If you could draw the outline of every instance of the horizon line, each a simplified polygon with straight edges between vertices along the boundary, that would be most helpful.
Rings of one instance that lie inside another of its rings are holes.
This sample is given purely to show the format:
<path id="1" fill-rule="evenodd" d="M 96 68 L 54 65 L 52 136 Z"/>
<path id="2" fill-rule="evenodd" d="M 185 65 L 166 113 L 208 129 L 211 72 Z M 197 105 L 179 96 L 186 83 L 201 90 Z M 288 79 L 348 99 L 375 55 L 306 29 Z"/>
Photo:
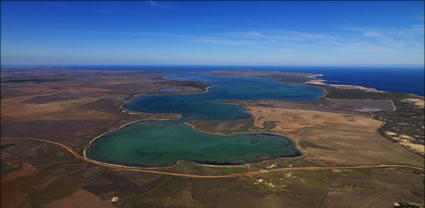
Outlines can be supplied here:
<path id="1" fill-rule="evenodd" d="M 372 67 L 401 67 L 399 66 L 408 67 L 425 67 L 425 65 L 411 64 L 314 64 L 308 64 L 304 65 L 300 64 L 292 64 L 270 65 L 258 65 L 252 64 L 248 65 L 238 64 L 0 64 L 1 68 L 6 67 L 50 67 L 85 66 L 126 66 L 147 66 L 145 67 L 154 66 L 189 66 L 187 67 L 194 66 L 209 66 L 213 67 L 215 66 L 220 67 L 220 66 L 243 67 L 339 67 L 343 66 Z"/>

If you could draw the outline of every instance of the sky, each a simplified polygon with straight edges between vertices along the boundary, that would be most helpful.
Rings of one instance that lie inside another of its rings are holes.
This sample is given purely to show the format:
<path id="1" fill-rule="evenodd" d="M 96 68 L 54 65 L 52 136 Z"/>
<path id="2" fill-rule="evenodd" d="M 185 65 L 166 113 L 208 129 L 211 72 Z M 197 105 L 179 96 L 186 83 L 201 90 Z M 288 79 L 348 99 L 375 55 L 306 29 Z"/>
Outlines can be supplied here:
<path id="1" fill-rule="evenodd" d="M 361 2 L 345 1 L 312 2 L 278 1 L 265 2 L 257 1 L 213 1 L 201 2 L 189 1 L 185 2 L 169 1 L 129 1 L 125 2 L 99 1 L 61 1 L 19 2 L 1 1 L 1 65 L 121 65 L 279 65 L 424 65 L 424 1 Z"/>

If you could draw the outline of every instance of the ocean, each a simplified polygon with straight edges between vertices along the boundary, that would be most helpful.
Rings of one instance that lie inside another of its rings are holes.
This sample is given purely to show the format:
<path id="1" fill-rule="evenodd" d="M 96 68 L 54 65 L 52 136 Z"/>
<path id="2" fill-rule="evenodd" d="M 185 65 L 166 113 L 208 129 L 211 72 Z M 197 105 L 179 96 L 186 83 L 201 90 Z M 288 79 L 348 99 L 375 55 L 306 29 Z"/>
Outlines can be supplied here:
<path id="1" fill-rule="evenodd" d="M 400 93 L 407 93 L 424 96 L 424 68 L 386 68 L 346 67 L 333 68 L 327 67 L 315 67 L 313 68 L 304 68 L 297 70 L 290 70 L 293 71 L 300 71 L 324 75 L 319 78 L 327 81 L 324 83 L 335 84 L 342 84 L 362 86 L 384 91 Z"/>

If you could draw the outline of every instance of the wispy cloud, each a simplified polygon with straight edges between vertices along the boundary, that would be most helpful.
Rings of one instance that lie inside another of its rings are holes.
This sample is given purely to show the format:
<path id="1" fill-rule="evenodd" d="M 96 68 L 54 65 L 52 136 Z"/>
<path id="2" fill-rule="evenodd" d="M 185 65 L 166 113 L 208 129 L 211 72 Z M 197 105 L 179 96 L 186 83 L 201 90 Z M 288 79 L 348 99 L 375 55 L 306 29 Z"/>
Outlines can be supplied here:
<path id="1" fill-rule="evenodd" d="M 413 30 L 422 34 L 424 33 L 424 29 L 425 25 L 423 24 L 415 24 L 411 26 Z"/>
<path id="2" fill-rule="evenodd" d="M 380 29 L 382 30 L 367 28 L 346 28 L 346 30 L 355 33 L 360 33 L 363 38 L 363 41 L 366 41 L 370 43 L 395 49 L 408 49 L 409 47 L 413 47 L 417 48 L 418 47 L 423 48 L 424 24 L 416 24 L 410 26 L 394 29 Z"/>
<path id="3" fill-rule="evenodd" d="M 327 34 L 315 33 L 303 32 L 299 31 L 279 30 L 271 30 L 267 31 L 261 31 L 263 32 L 255 31 L 251 31 L 243 33 L 233 33 L 233 36 L 240 36 L 241 38 L 245 37 L 256 38 L 266 40 L 283 40 L 298 41 L 319 40 L 332 40 L 336 39 L 336 38 Z"/>
<path id="4" fill-rule="evenodd" d="M 384 37 L 384 35 L 382 33 L 374 31 L 365 31 L 363 34 L 364 37 L 370 37 L 375 38 Z"/>
<path id="5" fill-rule="evenodd" d="M 332 36 L 326 34 L 314 33 L 310 33 L 300 32 L 294 31 L 296 32 L 288 32 L 289 37 L 291 37 L 296 38 L 293 40 L 335 40 L 336 38 Z"/>
<path id="6" fill-rule="evenodd" d="M 422 22 L 424 22 L 425 20 L 425 18 L 423 14 L 419 14 L 421 15 L 417 15 L 417 19 Z"/>
<path id="7" fill-rule="evenodd" d="M 166 9 L 169 8 L 162 3 L 157 2 L 159 1 L 150 0 L 149 0 L 149 4 L 154 7 L 160 9 Z"/>
<path id="8" fill-rule="evenodd" d="M 211 58 L 227 60 L 246 60 L 251 58 L 257 60 L 259 56 L 264 63 L 270 63 L 279 64 L 280 61 L 301 63 L 307 58 L 318 63 L 334 63 L 338 64 L 347 63 L 392 63 L 396 64 L 423 63 L 424 56 L 423 24 L 416 24 L 401 28 L 391 29 L 360 27 L 347 28 L 325 33 L 288 30 L 276 29 L 264 30 L 232 31 L 217 33 L 201 33 L 196 35 L 192 34 L 174 32 L 136 31 L 105 31 L 87 30 L 63 31 L 45 30 L 45 32 L 56 32 L 81 33 L 98 37 L 114 39 L 118 36 L 122 36 L 125 41 L 134 45 L 134 51 L 142 50 L 148 45 L 164 45 L 165 42 L 170 43 L 166 50 L 156 49 L 162 53 L 180 53 L 180 45 L 194 49 L 202 48 L 201 53 L 206 54 Z M 234 51 L 244 51 L 240 56 Z M 203 57 L 199 53 L 190 56 Z M 212 51 L 222 51 L 217 53 Z"/>
<path id="9" fill-rule="evenodd" d="M 225 33 L 213 34 L 197 37 L 192 37 L 192 40 L 207 43 L 216 44 L 220 44 L 232 46 L 256 47 L 259 48 L 273 48 L 293 46 L 307 44 L 311 44 L 312 41 L 324 41 L 324 42 L 337 40 L 338 38 L 332 36 L 327 34 L 315 33 L 311 33 L 296 31 L 274 30 L 266 31 L 262 31 L 252 30 L 254 31 L 240 32 L 229 32 Z"/>
<path id="10" fill-rule="evenodd" d="M 193 39 L 193 40 L 206 43 L 219 44 L 229 45 L 242 46 L 242 45 L 246 46 L 251 45 L 251 46 L 255 45 L 254 42 L 250 41 L 240 40 L 234 40 L 218 38 L 211 38 L 205 37 L 203 38 L 197 38 Z"/>
<path id="11" fill-rule="evenodd" d="M 261 38 L 266 36 L 262 33 L 257 31 L 248 31 L 250 32 L 246 32 L 245 35 L 246 36 L 248 37 Z"/>
<path id="12" fill-rule="evenodd" d="M 372 29 L 357 27 L 358 28 L 354 27 L 356 28 L 346 28 L 346 30 L 354 32 L 359 32 L 364 36 L 362 37 L 371 38 L 379 38 L 384 37 L 383 33 L 377 31 Z"/>

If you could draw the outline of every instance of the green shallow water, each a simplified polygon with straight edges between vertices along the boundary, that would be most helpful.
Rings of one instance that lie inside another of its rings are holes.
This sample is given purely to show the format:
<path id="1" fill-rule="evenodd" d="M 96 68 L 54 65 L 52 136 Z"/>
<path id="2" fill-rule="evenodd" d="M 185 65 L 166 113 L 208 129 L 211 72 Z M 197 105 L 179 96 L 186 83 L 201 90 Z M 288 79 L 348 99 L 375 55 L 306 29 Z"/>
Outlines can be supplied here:
<path id="1" fill-rule="evenodd" d="M 194 80 L 208 83 L 214 86 L 206 93 L 187 95 L 162 95 L 140 96 L 123 106 L 131 111 L 155 113 L 180 113 L 184 118 L 174 121 L 157 121 L 141 122 L 121 129 L 111 134 L 106 135 L 98 139 L 87 151 L 87 157 L 99 161 L 116 164 L 136 166 L 163 166 L 173 164 L 177 161 L 182 160 L 213 164 L 236 164 L 260 161 L 277 157 L 291 157 L 301 155 L 288 138 L 269 134 L 242 134 L 227 136 L 221 136 L 203 133 L 195 130 L 183 123 L 192 120 L 227 120 L 246 119 L 250 117 L 242 107 L 225 103 L 230 100 L 256 100 L 267 99 L 301 101 L 309 101 L 318 100 L 323 93 L 320 89 L 302 85 L 288 84 L 266 79 L 250 78 L 221 78 L 185 73 L 168 74 L 168 79 L 179 80 Z"/>
<path id="2" fill-rule="evenodd" d="M 174 164 L 177 160 L 197 161 L 195 162 L 214 164 L 238 164 L 250 162 L 254 162 L 277 157 L 292 156 L 296 156 L 300 153 L 294 149 L 291 141 L 283 137 L 269 134 L 242 134 L 227 136 L 223 136 L 208 134 L 193 130 L 190 126 L 183 124 L 177 124 L 171 125 L 166 122 L 142 122 L 137 124 L 126 127 L 117 132 L 106 136 L 94 143 L 92 148 L 89 149 L 88 154 L 89 158 L 109 163 L 130 165 L 135 166 L 161 166 Z"/>

